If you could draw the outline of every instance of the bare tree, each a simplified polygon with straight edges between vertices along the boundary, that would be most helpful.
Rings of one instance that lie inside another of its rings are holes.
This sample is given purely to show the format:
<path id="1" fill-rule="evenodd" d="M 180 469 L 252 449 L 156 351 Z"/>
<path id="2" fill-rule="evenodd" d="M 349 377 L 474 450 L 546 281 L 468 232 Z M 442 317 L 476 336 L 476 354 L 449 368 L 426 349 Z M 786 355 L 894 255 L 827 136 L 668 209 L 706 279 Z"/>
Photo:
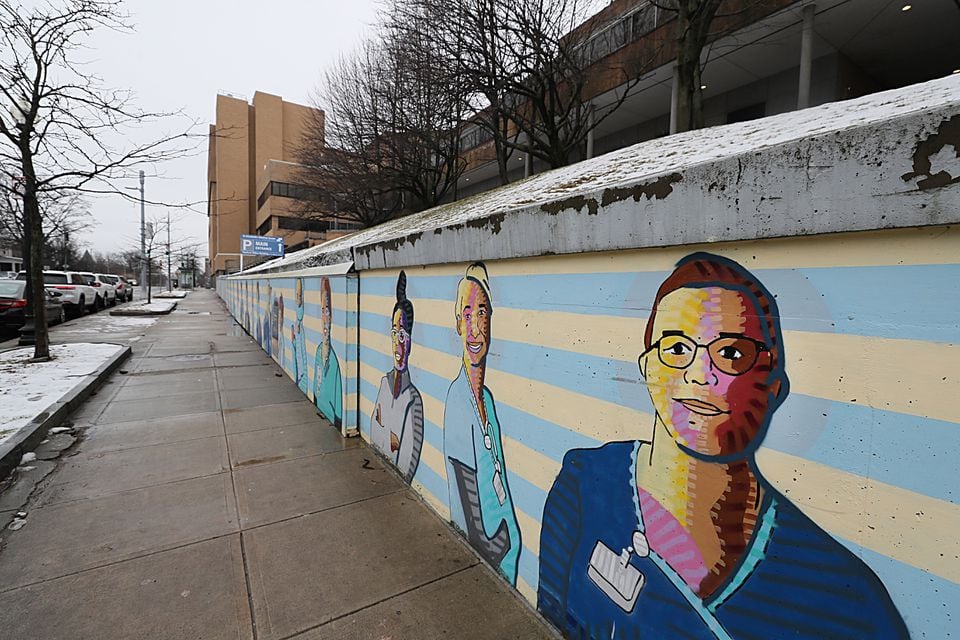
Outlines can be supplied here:
<path id="1" fill-rule="evenodd" d="M 183 148 L 171 143 L 186 138 L 186 132 L 167 135 L 143 145 L 128 142 L 135 126 L 170 115 L 145 112 L 133 106 L 130 92 L 107 88 L 81 59 L 85 39 L 96 29 L 128 30 L 127 18 L 119 0 L 63 0 L 35 6 L 22 4 L 14 0 L 0 0 L 0 26 L 3 45 L 0 51 L 0 167 L 17 172 L 2 184 L 23 202 L 25 246 L 29 249 L 24 256 L 27 278 L 28 320 L 35 332 L 35 359 L 49 359 L 49 348 L 44 305 L 32 302 L 43 299 L 41 198 L 48 194 L 75 192 L 88 193 L 115 193 L 130 197 L 113 183 L 130 175 L 133 167 L 157 163 L 183 154 Z"/>
<path id="2" fill-rule="evenodd" d="M 317 103 L 325 105 L 325 117 L 314 114 L 298 156 L 303 167 L 299 181 L 315 190 L 301 201 L 302 216 L 320 218 L 333 215 L 359 223 L 363 227 L 376 225 L 403 212 L 411 212 L 435 206 L 455 189 L 463 164 L 459 156 L 459 127 L 464 105 L 445 65 L 446 60 L 424 30 L 399 24 L 395 16 L 388 16 L 373 38 L 366 39 L 359 48 L 326 71 Z"/>
<path id="3" fill-rule="evenodd" d="M 43 192 L 38 195 L 38 204 L 41 220 L 41 237 L 45 262 L 65 267 L 68 262 L 67 257 L 68 253 L 77 249 L 76 241 L 78 236 L 94 224 L 89 209 L 88 203 L 80 194 L 68 192 Z M 0 193 L 0 235 L 16 242 L 25 254 L 29 251 L 29 247 L 25 246 L 23 203 L 22 197 L 17 197 L 13 189 L 3 189 Z"/>
<path id="4" fill-rule="evenodd" d="M 676 49 L 677 95 L 677 131 L 684 131 L 704 127 L 703 108 L 703 73 L 706 63 L 703 53 L 708 44 L 729 33 L 748 21 L 743 18 L 744 14 L 753 14 L 757 19 L 768 12 L 775 3 L 765 0 L 650 0 L 652 5 L 676 17 L 673 32 Z"/>

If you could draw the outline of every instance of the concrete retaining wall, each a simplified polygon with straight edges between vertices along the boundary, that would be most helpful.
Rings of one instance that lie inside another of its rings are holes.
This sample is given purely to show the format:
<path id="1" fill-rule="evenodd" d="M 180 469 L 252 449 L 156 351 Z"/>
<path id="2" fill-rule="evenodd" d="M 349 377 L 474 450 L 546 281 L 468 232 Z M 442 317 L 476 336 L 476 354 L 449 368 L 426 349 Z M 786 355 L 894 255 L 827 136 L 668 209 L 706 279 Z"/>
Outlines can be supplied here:
<path id="1" fill-rule="evenodd" d="M 960 80 L 949 79 L 751 124 L 777 133 L 798 122 L 821 122 L 817 136 L 745 145 L 738 127 L 715 129 L 702 163 L 660 161 L 650 174 L 634 171 L 645 145 L 606 156 L 579 172 L 620 176 L 620 183 L 554 189 L 574 170 L 549 174 L 451 209 L 428 212 L 266 265 L 257 272 L 218 281 L 219 292 L 250 334 L 279 333 L 267 346 L 310 398 L 326 397 L 334 376 L 317 374 L 317 350 L 327 336 L 340 365 L 341 427 L 357 431 L 391 460 L 434 509 L 461 529 L 481 555 L 568 637 L 814 638 L 951 637 L 960 608 L 960 491 L 952 453 L 960 447 L 957 366 L 960 348 Z M 331 286 L 329 330 L 325 326 L 324 280 Z M 295 309 L 297 282 L 304 288 L 302 317 Z M 268 314 L 282 294 L 284 313 Z"/>

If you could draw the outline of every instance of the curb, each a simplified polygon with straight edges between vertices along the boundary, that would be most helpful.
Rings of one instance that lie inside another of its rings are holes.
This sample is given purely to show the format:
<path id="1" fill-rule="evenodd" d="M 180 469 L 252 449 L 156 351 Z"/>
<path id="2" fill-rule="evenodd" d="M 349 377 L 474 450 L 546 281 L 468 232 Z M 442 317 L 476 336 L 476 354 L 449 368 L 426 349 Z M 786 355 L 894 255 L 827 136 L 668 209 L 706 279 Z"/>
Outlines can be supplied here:
<path id="1" fill-rule="evenodd" d="M 172 306 L 168 309 L 163 311 L 146 311 L 140 310 L 138 311 L 136 306 L 127 308 L 118 309 L 110 312 L 110 316 L 144 317 L 166 315 L 177 309 L 177 302 L 169 302 Z"/>
<path id="2" fill-rule="evenodd" d="M 94 372 L 86 376 L 58 400 L 52 403 L 32 421 L 22 427 L 0 445 L 0 480 L 2 480 L 18 465 L 23 454 L 34 449 L 47 435 L 50 428 L 57 426 L 99 388 L 103 383 L 132 353 L 131 346 L 117 345 L 125 347 L 105 362 Z"/>

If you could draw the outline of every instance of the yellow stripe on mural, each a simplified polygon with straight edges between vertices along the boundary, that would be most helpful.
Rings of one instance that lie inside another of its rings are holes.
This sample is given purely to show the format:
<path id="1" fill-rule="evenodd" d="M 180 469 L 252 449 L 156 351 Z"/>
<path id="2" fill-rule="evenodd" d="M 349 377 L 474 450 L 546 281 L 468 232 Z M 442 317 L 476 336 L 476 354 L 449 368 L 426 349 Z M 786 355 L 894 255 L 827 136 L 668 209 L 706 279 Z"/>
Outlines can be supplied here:
<path id="1" fill-rule="evenodd" d="M 843 472 L 831 467 L 770 449 L 761 449 L 757 455 L 758 464 L 768 479 L 811 518 L 831 534 L 852 541 L 876 552 L 960 584 L 960 535 L 960 506 L 863 477 Z"/>
<path id="2" fill-rule="evenodd" d="M 960 422 L 960 403 L 945 403 L 940 400 L 957 387 L 952 364 L 960 361 L 960 345 L 912 340 L 871 337 L 851 334 L 796 331 L 785 331 L 783 336 L 787 357 L 787 369 L 793 392 L 820 398 L 935 419 Z M 645 319 L 551 311 L 539 311 L 497 308 L 494 317 L 494 346 L 498 335 L 509 336 L 511 341 L 621 361 L 628 367 L 635 367 L 637 357 L 644 351 L 643 334 Z M 418 322 L 445 328 L 453 327 L 452 306 L 445 301 L 415 300 Z M 363 308 L 381 308 L 387 299 L 381 296 L 363 296 Z M 418 367 L 424 359 L 417 358 Z"/>
<path id="3" fill-rule="evenodd" d="M 411 486 L 427 503 L 444 521 L 450 521 L 450 514 L 448 506 L 435 496 L 419 481 L 414 479 Z"/>
<path id="4" fill-rule="evenodd" d="M 526 582 L 522 576 L 517 576 L 517 581 L 516 588 L 520 593 L 531 605 L 536 606 L 537 600 L 537 593 L 533 586 Z"/>
<path id="5" fill-rule="evenodd" d="M 521 531 L 521 539 L 523 546 L 539 557 L 540 549 L 539 545 L 541 533 L 541 523 L 533 517 L 518 509 L 517 514 L 518 525 Z"/>

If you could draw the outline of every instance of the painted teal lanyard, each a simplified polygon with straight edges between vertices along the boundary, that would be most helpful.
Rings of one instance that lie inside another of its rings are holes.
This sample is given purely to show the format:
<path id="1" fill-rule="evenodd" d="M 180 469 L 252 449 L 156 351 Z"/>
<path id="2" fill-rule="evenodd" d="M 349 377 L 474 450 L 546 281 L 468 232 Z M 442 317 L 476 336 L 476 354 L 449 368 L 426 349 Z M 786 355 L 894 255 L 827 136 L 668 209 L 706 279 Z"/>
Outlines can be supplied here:
<path id="1" fill-rule="evenodd" d="M 738 571 L 719 595 L 707 606 L 679 575 L 661 556 L 651 549 L 648 557 L 683 596 L 711 631 L 717 640 L 733 640 L 715 616 L 716 608 L 740 587 L 761 559 L 772 529 L 775 516 L 775 503 L 772 498 L 762 517 L 760 529 L 755 534 L 747 557 Z M 638 488 L 636 484 L 636 468 L 639 450 L 642 443 L 638 441 L 633 447 L 630 482 L 639 531 L 645 534 L 645 529 L 640 505 Z"/>

